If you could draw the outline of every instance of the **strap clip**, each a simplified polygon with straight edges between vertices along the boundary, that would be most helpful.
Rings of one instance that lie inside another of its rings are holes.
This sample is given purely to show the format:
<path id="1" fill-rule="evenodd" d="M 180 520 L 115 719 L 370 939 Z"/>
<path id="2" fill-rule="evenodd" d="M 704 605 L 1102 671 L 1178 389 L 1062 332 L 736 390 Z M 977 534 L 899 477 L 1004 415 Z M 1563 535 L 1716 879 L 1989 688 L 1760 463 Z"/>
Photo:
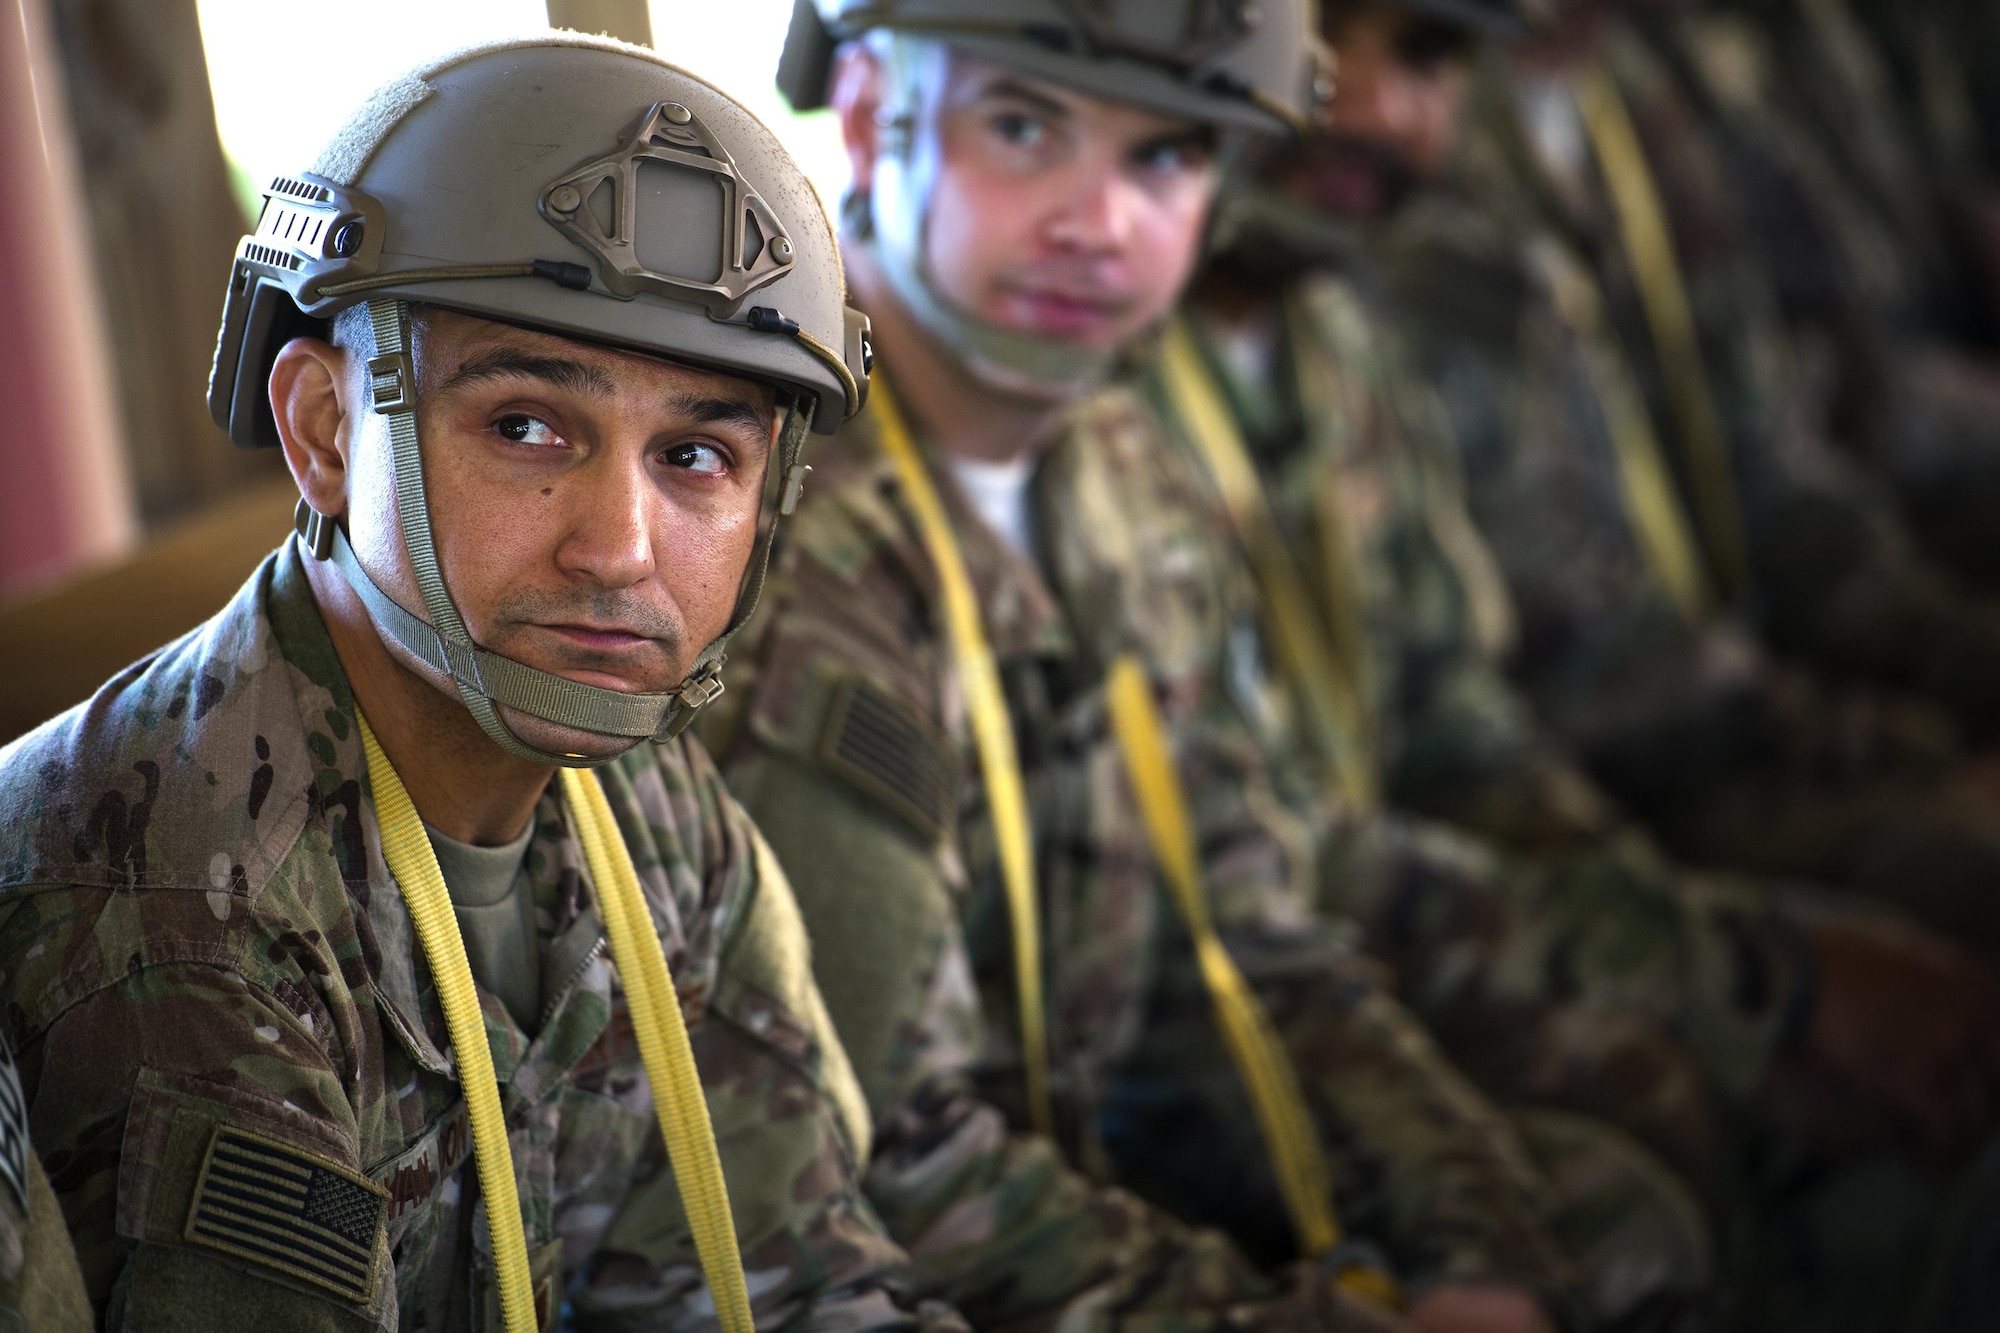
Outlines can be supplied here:
<path id="1" fill-rule="evenodd" d="M 295 506 L 294 521 L 295 528 L 313 559 L 321 561 L 329 560 L 333 552 L 337 520 L 316 510 L 302 497 Z"/>
<path id="2" fill-rule="evenodd" d="M 807 476 L 812 470 L 810 465 L 800 463 L 794 465 L 787 471 L 784 488 L 778 509 L 779 515 L 788 517 L 793 514 L 802 497 Z"/>
<path id="3" fill-rule="evenodd" d="M 676 691 L 682 708 L 690 711 L 697 710 L 711 703 L 725 692 L 725 686 L 719 675 L 723 665 L 718 661 L 711 661 L 700 668 Z"/>
<path id="4" fill-rule="evenodd" d="M 414 373 L 409 355 L 405 351 L 371 358 L 367 364 L 371 402 L 374 411 L 381 414 L 392 414 L 412 409 L 414 403 Z"/>

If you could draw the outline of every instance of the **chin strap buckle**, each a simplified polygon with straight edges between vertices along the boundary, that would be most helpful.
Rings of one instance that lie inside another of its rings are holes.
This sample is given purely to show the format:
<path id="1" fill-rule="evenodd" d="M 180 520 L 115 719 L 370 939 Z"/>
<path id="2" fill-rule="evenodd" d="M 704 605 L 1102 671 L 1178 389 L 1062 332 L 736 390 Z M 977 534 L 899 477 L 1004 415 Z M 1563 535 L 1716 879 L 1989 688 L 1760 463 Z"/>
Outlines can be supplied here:
<path id="1" fill-rule="evenodd" d="M 337 520 L 316 510 L 302 497 L 295 507 L 294 524 L 309 553 L 315 560 L 324 561 L 329 559 L 333 552 Z"/>
<path id="2" fill-rule="evenodd" d="M 686 730 L 699 710 L 720 697 L 726 691 L 720 676 L 724 660 L 719 656 L 699 666 L 673 694 L 676 702 L 652 738 L 655 743 L 667 743 Z"/>
<path id="3" fill-rule="evenodd" d="M 676 693 L 681 707 L 690 712 L 697 710 L 711 703 L 725 692 L 725 687 L 720 675 L 723 663 L 719 660 L 714 660 L 704 665 L 682 685 Z"/>

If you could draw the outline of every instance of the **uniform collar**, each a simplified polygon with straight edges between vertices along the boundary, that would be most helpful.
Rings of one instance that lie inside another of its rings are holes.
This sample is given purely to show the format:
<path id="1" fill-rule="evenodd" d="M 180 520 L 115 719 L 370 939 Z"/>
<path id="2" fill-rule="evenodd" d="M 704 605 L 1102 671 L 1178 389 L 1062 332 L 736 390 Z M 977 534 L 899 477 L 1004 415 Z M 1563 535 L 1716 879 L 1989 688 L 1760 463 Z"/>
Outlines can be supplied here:
<path id="1" fill-rule="evenodd" d="M 914 442 L 930 464 L 929 473 L 947 514 L 982 613 L 989 642 L 997 659 L 1027 656 L 1068 657 L 1076 651 L 1060 602 L 1035 563 L 1012 549 L 970 506 L 948 468 L 939 464 L 934 442 L 917 432 Z M 935 593 L 936 578 L 918 523 L 887 453 L 881 447 L 874 412 L 864 411 L 821 456 L 830 459 L 827 490 L 838 493 L 853 519 L 914 575 Z M 1041 492 L 1040 474 L 1048 469 L 1046 455 L 1033 490 L 1038 500 Z M 1067 431 L 1052 450 L 1067 447 Z"/>
<path id="2" fill-rule="evenodd" d="M 281 654 L 324 695 L 301 689 L 296 700 L 301 732 L 319 765 L 314 780 L 337 859 L 347 850 L 346 827 L 362 829 L 363 860 L 343 860 L 342 870 L 358 917 L 364 919 L 375 941 L 370 980 L 390 1026 L 414 1061 L 434 1073 L 452 1072 L 443 1012 L 406 903 L 382 856 L 375 806 L 357 726 L 355 701 L 294 544 L 276 559 L 268 605 L 269 621 Z M 480 991 L 497 1075 L 511 1096 L 533 1102 L 599 1038 L 611 1014 L 611 989 L 601 926 L 591 906 L 580 848 L 552 782 L 536 806 L 527 864 L 538 902 L 554 903 L 555 931 L 542 950 L 545 1011 L 532 1041 L 495 997 Z"/>

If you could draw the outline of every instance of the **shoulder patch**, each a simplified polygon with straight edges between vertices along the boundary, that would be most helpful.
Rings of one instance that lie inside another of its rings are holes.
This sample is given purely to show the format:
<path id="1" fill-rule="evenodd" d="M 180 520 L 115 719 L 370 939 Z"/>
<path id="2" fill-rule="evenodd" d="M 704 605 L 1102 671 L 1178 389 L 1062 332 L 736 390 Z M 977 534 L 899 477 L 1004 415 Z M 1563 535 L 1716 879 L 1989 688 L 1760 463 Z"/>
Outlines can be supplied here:
<path id="1" fill-rule="evenodd" d="M 388 1193 L 362 1175 L 282 1142 L 222 1124 L 215 1129 L 197 1182 L 184 1238 L 279 1271 L 358 1303 L 370 1302 L 378 1286 L 378 1255 L 385 1225 Z"/>
<path id="2" fill-rule="evenodd" d="M 820 758 L 830 768 L 867 792 L 931 839 L 940 838 L 953 822 L 957 799 L 958 759 L 948 737 L 906 704 L 867 680 L 853 677 L 839 685 L 821 740 Z"/>

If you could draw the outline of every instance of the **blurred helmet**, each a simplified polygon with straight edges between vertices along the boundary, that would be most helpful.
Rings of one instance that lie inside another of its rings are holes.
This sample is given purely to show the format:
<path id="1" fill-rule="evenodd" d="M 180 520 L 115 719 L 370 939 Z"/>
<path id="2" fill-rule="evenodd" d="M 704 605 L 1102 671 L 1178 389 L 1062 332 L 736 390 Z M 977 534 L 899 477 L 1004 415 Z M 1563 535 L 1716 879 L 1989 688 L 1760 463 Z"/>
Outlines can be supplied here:
<path id="1" fill-rule="evenodd" d="M 278 349 L 347 307 L 365 302 L 374 344 L 367 372 L 373 408 L 388 417 L 405 544 L 425 603 L 422 614 L 396 604 L 361 567 L 337 521 L 300 505 L 300 532 L 313 556 L 335 562 L 386 637 L 451 678 L 488 735 L 511 752 L 546 763 L 585 763 L 525 746 L 498 717 L 496 702 L 563 726 L 639 741 L 673 735 L 717 692 L 725 645 L 755 605 L 775 520 L 795 503 L 805 470 L 800 459 L 807 430 L 831 431 L 862 405 L 869 357 L 866 319 L 848 307 L 833 231 L 813 187 L 768 129 L 729 97 L 643 48 L 565 33 L 471 48 L 399 77 L 373 92 L 306 170 L 272 180 L 256 229 L 237 248 L 209 391 L 210 412 L 240 447 L 279 444 L 266 385 Z M 644 696 L 584 686 L 487 652 L 471 642 L 437 565 L 418 449 L 408 310 L 413 301 L 674 360 L 775 386 L 784 417 L 761 536 L 730 624 L 674 692 Z"/>
<path id="2" fill-rule="evenodd" d="M 970 55 L 1109 100 L 1130 103 L 1175 116 L 1264 132 L 1303 127 L 1310 120 L 1322 74 L 1312 0 L 795 0 L 794 18 L 779 71 L 779 86 L 798 110 L 823 105 L 833 51 L 838 44 L 870 31 L 886 30 L 941 39 Z"/>
<path id="3" fill-rule="evenodd" d="M 1531 25 L 1544 20 L 1556 0 L 1394 0 L 1394 2 L 1433 17 L 1460 25 L 1482 36 L 1507 36 L 1522 33 Z"/>
<path id="4" fill-rule="evenodd" d="M 1330 65 L 1318 35 L 1316 0 L 797 0 L 778 76 L 779 87 L 798 110 L 824 105 L 834 56 L 841 43 L 881 32 L 888 89 L 884 114 L 904 133 L 888 136 L 867 200 L 863 232 L 902 302 L 927 329 L 985 377 L 1035 394 L 1066 398 L 1086 391 L 1108 375 L 1117 353 L 1092 356 L 1065 342 L 1002 329 L 967 313 L 940 291 L 925 268 L 922 241 L 936 167 L 935 155 L 920 153 L 910 133 L 945 49 L 1107 100 L 1240 133 L 1279 134 L 1306 128 L 1331 90 Z"/>

